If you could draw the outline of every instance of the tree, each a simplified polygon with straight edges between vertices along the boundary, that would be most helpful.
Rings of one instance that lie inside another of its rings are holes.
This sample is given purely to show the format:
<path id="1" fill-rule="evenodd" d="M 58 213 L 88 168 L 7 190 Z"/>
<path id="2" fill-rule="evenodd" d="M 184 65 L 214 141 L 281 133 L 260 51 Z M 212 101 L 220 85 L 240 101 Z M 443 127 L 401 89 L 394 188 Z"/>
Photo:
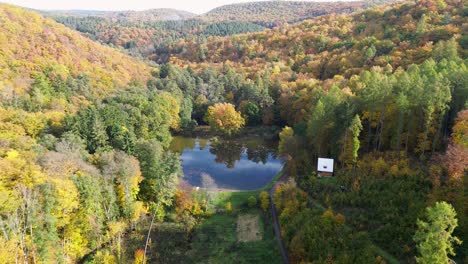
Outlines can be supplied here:
<path id="1" fill-rule="evenodd" d="M 245 120 L 244 119 L 239 112 L 236 111 L 234 105 L 227 103 L 218 103 L 213 106 L 209 107 L 205 118 L 208 123 L 213 130 L 223 133 L 229 136 L 233 134 L 238 132 L 245 124 Z"/>
<path id="2" fill-rule="evenodd" d="M 290 127 L 289 126 L 285 126 L 279 134 L 280 141 L 279 142 L 278 148 L 279 154 L 283 155 L 287 154 L 287 146 L 289 142 L 288 141 L 293 138 L 294 134 L 294 130 Z"/>
<path id="3" fill-rule="evenodd" d="M 268 209 L 270 205 L 269 197 L 268 192 L 264 191 L 262 191 L 259 195 L 260 204 L 263 211 L 266 212 Z"/>
<path id="4" fill-rule="evenodd" d="M 232 211 L 232 203 L 231 202 L 227 202 L 225 206 L 226 212 L 231 213 Z"/>
<path id="5" fill-rule="evenodd" d="M 249 125 L 257 125 L 261 120 L 261 111 L 259 107 L 254 103 L 247 101 L 243 101 L 240 106 L 240 110 L 243 116 Z"/>
<path id="6" fill-rule="evenodd" d="M 442 60 L 443 59 L 452 60 L 456 60 L 454 59 L 458 58 L 457 51 L 457 43 L 456 41 L 453 37 L 452 39 L 445 41 L 441 41 L 436 44 L 434 49 L 433 50 L 433 55 L 434 59 L 438 62 Z"/>
<path id="7" fill-rule="evenodd" d="M 104 176 L 115 184 L 115 188 L 121 213 L 122 216 L 130 220 L 135 220 L 139 218 L 141 211 L 141 202 L 136 201 L 139 190 L 139 185 L 142 180 L 139 163 L 134 157 L 130 156 L 123 152 L 119 151 L 113 151 L 101 155 L 100 163 L 102 163 L 101 168 Z"/>
<path id="8" fill-rule="evenodd" d="M 140 190 L 139 197 L 144 201 L 152 205 L 159 214 L 159 218 L 163 216 L 163 208 L 172 204 L 172 199 L 177 189 L 178 179 L 181 172 L 179 157 L 174 154 L 164 151 L 164 150 L 160 143 L 154 140 L 148 141 L 141 141 L 137 143 L 135 153 L 140 163 L 143 180 L 140 185 Z"/>
<path id="9" fill-rule="evenodd" d="M 257 205 L 257 201 L 255 197 L 253 196 L 249 196 L 248 199 L 247 203 L 250 208 L 252 208 L 256 206 Z"/>
<path id="10" fill-rule="evenodd" d="M 104 147 L 108 146 L 108 136 L 105 129 L 105 125 L 99 112 L 95 107 L 90 107 L 86 109 L 81 111 L 75 118 L 73 125 L 74 132 L 78 134 L 85 140 L 88 150 L 93 153 Z"/>
<path id="11" fill-rule="evenodd" d="M 376 49 L 372 44 L 372 46 L 367 48 L 364 55 L 367 60 L 369 61 L 371 60 L 375 57 L 376 53 Z"/>
<path id="12" fill-rule="evenodd" d="M 354 164 L 357 162 L 358 152 L 360 145 L 359 136 L 362 130 L 362 126 L 361 121 L 358 114 L 352 120 L 350 125 L 345 133 L 343 151 L 340 158 L 342 162 L 349 164 Z"/>
<path id="13" fill-rule="evenodd" d="M 416 261 L 423 264 L 438 263 L 449 263 L 448 255 L 455 255 L 453 246 L 462 242 L 452 234 L 458 223 L 455 210 L 451 205 L 445 202 L 438 202 L 432 207 L 426 208 L 426 221 L 420 220 L 418 219 L 417 224 L 418 228 L 414 236 L 414 240 L 417 244 L 417 248 L 419 252 L 420 256 L 416 257 Z"/>
<path id="14" fill-rule="evenodd" d="M 321 142 L 325 141 L 322 136 L 326 129 L 326 125 L 327 119 L 325 115 L 325 110 L 324 105 L 320 99 L 316 105 L 307 123 L 307 134 L 316 155 L 320 155 L 322 153 L 321 148 Z"/>

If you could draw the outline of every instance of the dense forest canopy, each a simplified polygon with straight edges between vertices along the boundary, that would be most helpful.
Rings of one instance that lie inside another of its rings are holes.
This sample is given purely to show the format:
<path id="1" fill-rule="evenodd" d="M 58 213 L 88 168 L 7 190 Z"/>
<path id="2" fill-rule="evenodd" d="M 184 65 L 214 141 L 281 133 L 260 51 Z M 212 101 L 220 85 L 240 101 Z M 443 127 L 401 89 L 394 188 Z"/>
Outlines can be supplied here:
<path id="1" fill-rule="evenodd" d="M 363 1 L 337 2 L 286 1 L 265 1 L 261 2 L 251 2 L 227 5 L 215 8 L 206 13 L 201 16 L 203 19 L 221 21 L 229 20 L 238 21 L 245 21 L 254 22 L 266 25 L 276 25 L 287 22 L 296 22 L 327 14 L 332 13 L 349 13 L 364 7 L 368 4 Z"/>
<path id="2" fill-rule="evenodd" d="M 59 22 L 75 30 L 82 32 L 86 36 L 105 44 L 121 48 L 131 55 L 160 62 L 167 62 L 170 57 L 164 56 L 174 43 L 182 39 L 188 39 L 205 42 L 208 36 L 229 36 L 237 34 L 262 31 L 267 28 L 271 28 L 286 23 L 292 23 L 331 13 L 348 13 L 371 6 L 377 2 L 366 2 L 361 1 L 341 2 L 321 2 L 267 1 L 228 5 L 213 9 L 205 14 L 196 16 L 183 11 L 167 9 L 158 9 L 143 11 L 110 12 L 78 11 L 51 11 L 43 13 Z M 393 2 L 393 0 L 386 0 L 380 2 Z"/>
<path id="3" fill-rule="evenodd" d="M 268 192 L 237 193 L 239 198 L 222 200 L 224 193 L 191 192 L 179 187 L 182 173 L 180 157 L 168 149 L 173 133 L 195 133 L 198 125 L 209 125 L 216 136 L 234 137 L 245 127 L 265 127 L 279 138 L 278 150 L 285 162 L 283 172 L 287 179 L 272 189 L 272 200 L 277 211 L 280 229 L 291 263 L 444 263 L 451 259 L 459 263 L 468 261 L 468 203 L 466 194 L 468 178 L 468 64 L 468 8 L 463 0 L 419 0 L 384 5 L 346 14 L 333 3 L 309 4 L 314 8 L 324 8 L 328 14 L 294 24 L 286 24 L 268 29 L 265 21 L 277 21 L 279 14 L 269 10 L 278 2 L 254 3 L 220 8 L 212 12 L 226 18 L 228 13 L 240 12 L 237 20 L 205 19 L 160 20 L 161 13 L 111 15 L 94 13 L 90 16 L 62 15 L 53 17 L 60 23 L 17 7 L 0 4 L 0 263 L 141 263 L 150 262 L 171 263 L 219 261 L 249 263 L 249 257 L 228 254 L 239 249 L 253 252 L 255 248 L 239 242 L 213 242 L 236 224 L 230 220 L 242 213 L 259 211 L 266 224 L 270 221 Z M 335 158 L 335 178 L 319 178 L 314 165 L 318 157 Z M 268 241 L 262 241 L 255 262 L 278 262 L 279 254 Z M 304 3 L 280 2 L 292 11 L 283 17 L 289 23 L 289 17 L 303 19 L 297 12 L 305 10 Z M 250 20 L 246 7 L 266 13 L 263 22 Z M 134 58 L 92 40 L 127 50 Z M 152 235 L 146 235 L 153 224 L 157 225 Z M 135 58 L 154 60 L 147 64 Z M 342 4 L 360 6 L 362 2 Z"/>
<path id="4" fill-rule="evenodd" d="M 248 75 L 266 68 L 271 71 L 280 71 L 283 78 L 290 78 L 285 72 L 294 72 L 297 79 L 328 79 L 338 75 L 349 77 L 373 66 L 382 66 L 391 65 L 394 69 L 414 63 L 418 64 L 429 58 L 436 43 L 441 40 L 447 40 L 454 36 L 463 35 L 466 25 L 466 16 L 462 1 L 455 1 L 437 5 L 432 1 L 419 1 L 415 3 L 409 2 L 401 4 L 395 4 L 393 8 L 387 6 L 357 13 L 352 15 L 328 15 L 293 25 L 287 25 L 258 33 L 240 35 L 229 38 L 220 38 L 214 37 L 207 40 L 181 40 L 165 53 L 157 55 L 172 58 L 172 62 L 182 65 L 193 63 L 200 67 L 204 62 L 221 67 L 225 64 L 244 70 Z M 458 40 L 463 52 L 466 47 L 466 37 L 462 36 Z"/>

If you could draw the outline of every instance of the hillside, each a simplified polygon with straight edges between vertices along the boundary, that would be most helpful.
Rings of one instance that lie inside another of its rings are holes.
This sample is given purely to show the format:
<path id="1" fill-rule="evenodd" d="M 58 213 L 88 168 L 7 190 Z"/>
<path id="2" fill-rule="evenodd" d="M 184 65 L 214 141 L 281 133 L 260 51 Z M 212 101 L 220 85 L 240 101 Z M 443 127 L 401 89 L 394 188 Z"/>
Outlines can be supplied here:
<path id="1" fill-rule="evenodd" d="M 288 25 L 256 33 L 240 35 L 230 38 L 212 38 L 208 41 L 182 40 L 164 53 L 156 54 L 164 58 L 172 57 L 174 62 L 183 65 L 193 63 L 195 68 L 201 62 L 221 66 L 226 62 L 250 73 L 254 73 L 261 69 L 277 67 L 285 79 L 290 77 L 287 72 L 296 74 L 297 78 L 304 79 L 310 78 L 327 79 L 339 74 L 348 77 L 370 67 L 391 65 L 394 69 L 414 63 L 420 63 L 429 57 L 437 42 L 450 39 L 455 36 L 460 44 L 460 53 L 466 57 L 466 20 L 462 1 L 448 1 L 444 6 L 436 6 L 431 2 L 420 1 L 416 4 L 410 2 L 394 4 L 391 9 L 388 5 L 350 15 L 333 14 L 309 20 L 293 25 Z"/>
<path id="2" fill-rule="evenodd" d="M 280 23 L 287 23 L 296 22 L 331 13 L 348 13 L 367 6 L 364 1 L 342 2 L 333 2 L 289 1 L 264 1 L 260 2 L 251 2 L 227 5 L 216 8 L 202 15 L 201 18 L 203 19 L 219 21 L 231 20 L 238 21 L 246 21 L 272 25 Z"/>
<path id="3" fill-rule="evenodd" d="M 149 22 L 175 20 L 182 20 L 189 19 L 197 15 L 186 11 L 166 8 L 160 8 L 158 9 L 152 9 L 140 11 L 126 10 L 128 11 L 105 11 L 83 10 L 60 10 L 38 11 L 48 16 L 64 16 L 85 17 L 89 17 L 89 16 L 113 19 L 123 22 Z"/>
<path id="4" fill-rule="evenodd" d="M 119 21 L 136 22 L 147 22 L 175 20 L 182 20 L 189 19 L 195 16 L 195 14 L 185 11 L 178 10 L 172 9 L 150 9 L 152 10 L 138 11 L 131 11 L 113 12 L 109 12 L 103 15 L 106 17 L 119 20 Z"/>
<path id="5" fill-rule="evenodd" d="M 122 87 L 134 80 L 143 82 L 148 78 L 150 70 L 147 65 L 134 59 L 122 54 L 111 48 L 103 46 L 84 37 L 78 33 L 50 19 L 47 19 L 36 13 L 12 6 L 0 4 L 0 68 L 1 90 L 5 93 L 15 92 L 21 94 L 29 89 L 33 74 L 42 73 L 58 76 L 65 80 L 69 77 L 76 77 L 80 75 L 85 75 L 89 78 L 95 94 L 103 94 L 111 91 L 118 87 Z"/>
<path id="6" fill-rule="evenodd" d="M 237 21 L 192 19 L 171 21 L 135 21 L 101 16 L 93 10 L 53 17 L 61 24 L 30 11 L 0 4 L 0 263 L 281 263 L 279 247 L 286 263 L 382 264 L 387 263 L 468 263 L 468 19 L 468 8 L 464 0 L 421 0 L 372 6 L 388 0 L 367 1 L 366 9 L 344 14 L 333 13 L 291 24 L 280 22 L 275 27 L 279 13 L 271 11 L 270 24 L 250 21 L 244 8 L 228 10 L 226 14 L 239 12 Z M 151 67 L 118 51 L 162 63 Z M 318 157 L 333 159 L 332 166 L 317 166 Z M 333 175 L 321 175 L 320 168 L 333 170 Z"/>
<path id="7" fill-rule="evenodd" d="M 45 13 L 58 22 L 83 33 L 88 37 L 101 43 L 115 46 L 120 48 L 133 56 L 151 59 L 163 64 L 170 58 L 162 54 L 172 48 L 172 44 L 180 40 L 197 40 L 203 42 L 209 36 L 228 36 L 245 33 L 257 32 L 286 23 L 292 23 L 327 14 L 339 14 L 348 13 L 382 3 L 394 2 L 396 0 L 380 0 L 382 1 L 316 2 L 278 1 L 256 2 L 229 5 L 218 7 L 203 15 L 195 16 L 187 12 L 168 9 L 158 9 L 143 11 L 109 12 L 83 11 L 54 11 Z"/>

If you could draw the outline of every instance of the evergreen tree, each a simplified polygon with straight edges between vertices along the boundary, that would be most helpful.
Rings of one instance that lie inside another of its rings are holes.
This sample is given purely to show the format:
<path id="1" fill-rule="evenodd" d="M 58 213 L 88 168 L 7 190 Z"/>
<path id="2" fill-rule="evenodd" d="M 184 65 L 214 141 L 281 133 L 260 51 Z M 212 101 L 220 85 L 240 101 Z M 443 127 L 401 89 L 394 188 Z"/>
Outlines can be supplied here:
<path id="1" fill-rule="evenodd" d="M 362 125 L 360 120 L 359 115 L 355 115 L 350 124 L 344 135 L 343 141 L 343 148 L 340 157 L 341 162 L 349 165 L 357 162 L 358 153 L 360 146 L 360 142 L 359 137 L 362 130 Z"/>
<path id="2" fill-rule="evenodd" d="M 428 207 L 426 210 L 426 221 L 420 220 L 417 221 L 418 230 L 416 232 L 414 236 L 414 240 L 417 244 L 417 248 L 420 256 L 416 257 L 416 261 L 422 264 L 445 263 L 449 263 L 449 259 L 448 255 L 455 255 L 453 246 L 462 242 L 452 234 L 458 223 L 455 210 L 451 205 L 445 202 L 438 202 L 432 207 Z"/>

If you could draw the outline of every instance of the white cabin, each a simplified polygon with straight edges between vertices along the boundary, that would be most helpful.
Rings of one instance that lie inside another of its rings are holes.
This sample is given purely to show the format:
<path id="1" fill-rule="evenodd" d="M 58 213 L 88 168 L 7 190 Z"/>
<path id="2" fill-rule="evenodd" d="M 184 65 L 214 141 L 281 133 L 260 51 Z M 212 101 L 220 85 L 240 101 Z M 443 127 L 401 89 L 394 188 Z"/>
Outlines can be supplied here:
<path id="1" fill-rule="evenodd" d="M 332 176 L 334 171 L 334 159 L 322 158 L 318 158 L 317 167 L 317 171 L 319 176 Z"/>

